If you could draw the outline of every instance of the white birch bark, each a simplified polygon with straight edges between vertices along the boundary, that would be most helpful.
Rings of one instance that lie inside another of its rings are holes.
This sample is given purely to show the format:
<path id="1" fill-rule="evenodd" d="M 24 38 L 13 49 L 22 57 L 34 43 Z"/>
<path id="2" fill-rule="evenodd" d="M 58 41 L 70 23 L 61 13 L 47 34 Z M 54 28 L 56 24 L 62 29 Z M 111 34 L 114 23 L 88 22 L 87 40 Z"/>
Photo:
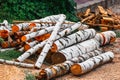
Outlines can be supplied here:
<path id="1" fill-rule="evenodd" d="M 31 55 L 35 53 L 35 52 L 46 44 L 47 40 L 42 41 L 44 42 L 39 43 L 33 47 L 28 50 L 16 59 L 19 61 L 22 62 L 23 61 Z"/>
<path id="2" fill-rule="evenodd" d="M 44 34 L 49 33 L 52 31 L 53 31 L 53 30 L 55 26 L 49 26 L 51 27 L 43 28 L 40 30 L 36 32 L 34 32 L 24 35 L 25 38 L 26 36 L 26 41 L 33 38 Z M 63 31 L 66 27 L 61 26 L 61 29 L 58 31 Z M 35 27 L 34 26 L 34 28 L 35 28 Z"/>
<path id="3" fill-rule="evenodd" d="M 45 41 L 39 43 L 27 51 L 17 58 L 18 61 L 22 62 L 23 61 L 31 55 L 35 53 L 37 50 L 45 45 L 48 39 L 47 40 L 43 40 Z M 85 27 L 79 22 L 70 27 L 65 29 L 65 30 L 62 31 L 57 34 L 56 40 L 68 34 L 69 34 L 75 30 L 76 30 L 81 27 L 81 29 Z"/>
<path id="4" fill-rule="evenodd" d="M 106 45 L 104 44 L 109 44 L 111 39 L 112 38 L 116 38 L 116 36 L 115 32 L 111 31 L 104 31 L 106 32 L 97 33 L 95 37 L 96 40 L 99 41 L 101 46 Z"/>
<path id="5" fill-rule="evenodd" d="M 114 58 L 114 53 L 111 52 L 110 51 L 99 55 L 92 58 L 91 58 L 81 63 L 77 63 L 77 67 L 75 63 L 71 68 L 71 71 L 74 75 L 80 75 L 82 74 L 90 71 L 100 65 L 110 61 Z M 77 74 L 76 71 L 73 70 L 79 70 L 79 71 L 77 71 Z M 74 66 L 76 66 L 76 68 Z M 74 68 L 73 68 L 74 67 Z"/>
<path id="6" fill-rule="evenodd" d="M 3 52 L 9 50 L 14 50 L 16 48 L 11 48 L 1 49 L 0 47 L 0 52 Z"/>
<path id="7" fill-rule="evenodd" d="M 11 30 L 11 27 L 7 20 L 4 20 L 3 23 L 4 24 L 6 25 L 4 27 L 9 30 Z"/>
<path id="8" fill-rule="evenodd" d="M 71 46 L 59 51 L 61 54 L 65 56 L 66 60 L 73 59 L 71 58 L 77 57 L 81 55 L 92 51 L 99 48 L 99 46 L 100 46 L 98 41 L 94 39 L 89 39 L 91 40 L 87 40 L 85 41 L 72 46 Z"/>
<path id="9" fill-rule="evenodd" d="M 63 37 L 55 41 L 54 43 L 57 47 L 57 48 L 56 52 L 62 49 L 72 45 L 76 43 L 80 43 L 82 41 L 93 38 L 94 36 L 95 38 L 96 32 L 94 29 L 84 29 L 86 30 L 81 30 L 77 32 L 72 34 L 65 37 Z M 54 46 L 53 45 L 53 47 L 54 47 Z"/>
<path id="10" fill-rule="evenodd" d="M 28 29 L 26 30 L 30 29 L 27 27 L 31 24 L 29 23 L 23 23 L 19 24 L 16 24 L 17 28 L 18 26 L 18 31 L 24 30 Z M 14 24 L 13 26 L 15 26 Z"/>
<path id="11" fill-rule="evenodd" d="M 38 31 L 44 29 L 46 28 L 37 27 L 34 27 L 29 31 L 32 32 Z"/>
<path id="12" fill-rule="evenodd" d="M 46 77 L 47 79 L 48 80 L 55 77 L 63 75 L 69 72 L 70 71 L 70 67 L 74 64 L 76 63 L 80 63 L 90 58 L 98 55 L 102 53 L 103 51 L 100 49 L 96 49 L 98 50 L 95 50 L 86 54 L 82 54 L 81 56 L 73 58 L 70 60 L 68 60 L 60 64 L 53 65 L 49 67 L 44 69 L 47 75 Z M 40 70 L 40 72 L 39 75 L 41 72 Z M 40 74 L 39 76 L 41 76 Z"/>
<path id="13" fill-rule="evenodd" d="M 7 20 L 4 20 L 3 23 L 0 23 L 0 30 L 7 30 L 9 32 L 11 29 L 10 25 L 8 24 Z"/>
<path id="14" fill-rule="evenodd" d="M 24 47 L 20 47 L 22 48 L 18 49 L 18 51 L 23 52 L 24 52 Z"/>
<path id="15" fill-rule="evenodd" d="M 38 58 L 36 63 L 35 64 L 36 67 L 39 68 L 40 68 L 47 54 L 53 43 L 54 40 L 55 42 L 58 31 L 60 28 L 62 24 L 66 18 L 66 16 L 65 15 L 61 15 L 60 19 L 59 20 L 56 24 L 54 30 L 53 28 L 53 32 L 52 32 L 50 37 L 48 39 L 44 47 L 43 46 L 43 50 L 41 52 L 39 57 Z"/>
<path id="16" fill-rule="evenodd" d="M 3 26 L 0 26 L 0 30 L 5 30 L 9 32 L 11 30 L 9 30 Z"/>
<path id="17" fill-rule="evenodd" d="M 8 60 L 0 59 L 0 63 L 5 63 L 6 64 L 19 66 L 21 67 L 32 68 L 34 67 L 34 64 L 28 64 L 19 62 L 13 61 Z"/>

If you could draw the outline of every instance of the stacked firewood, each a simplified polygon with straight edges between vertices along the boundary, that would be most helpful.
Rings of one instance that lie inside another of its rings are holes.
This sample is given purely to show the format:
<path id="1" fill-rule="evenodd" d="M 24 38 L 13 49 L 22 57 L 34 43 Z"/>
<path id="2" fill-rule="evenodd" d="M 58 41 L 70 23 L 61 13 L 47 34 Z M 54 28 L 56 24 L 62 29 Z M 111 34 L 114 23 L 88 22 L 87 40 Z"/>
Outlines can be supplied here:
<path id="1" fill-rule="evenodd" d="M 4 48 L 14 47 L 18 49 L 23 52 L 15 61 L 12 61 L 1 59 L 0 60 L 1 63 L 11 64 L 20 66 L 24 67 L 35 68 L 39 69 L 42 65 L 44 61 L 44 60 L 49 63 L 54 65 L 47 68 L 40 70 L 39 74 L 36 78 L 41 80 L 42 79 L 48 80 L 55 77 L 65 74 L 71 71 L 74 75 L 79 75 L 85 73 L 102 64 L 110 61 L 114 58 L 114 54 L 110 51 L 108 52 L 104 52 L 101 47 L 107 44 L 109 44 L 115 41 L 116 35 L 113 31 L 108 31 L 100 33 L 95 33 L 97 32 L 93 29 L 88 29 L 88 25 L 82 24 L 82 22 L 77 22 L 77 23 L 65 20 L 66 18 L 67 17 L 63 14 L 59 14 L 61 15 L 54 15 L 43 18 L 38 20 L 28 21 L 27 21 L 23 23 L 12 24 L 12 27 L 6 26 L 10 28 L 1 29 L 0 35 L 4 40 L 5 41 L 1 43 L 1 47 Z M 22 63 L 29 57 L 36 53 L 40 54 L 39 55 L 38 58 L 35 64 Z M 4 24 L 3 27 L 5 27 Z"/>
<path id="2" fill-rule="evenodd" d="M 87 24 L 91 27 L 96 29 L 97 28 L 98 30 L 98 26 L 100 30 L 101 28 L 101 31 L 113 30 L 120 29 L 120 16 L 115 14 L 115 13 L 112 12 L 112 10 L 108 9 L 105 10 L 102 6 L 98 6 L 94 12 L 91 12 L 91 9 L 89 8 L 83 13 L 81 12 L 77 13 L 78 18 L 82 21 L 80 22 L 83 22 Z"/>

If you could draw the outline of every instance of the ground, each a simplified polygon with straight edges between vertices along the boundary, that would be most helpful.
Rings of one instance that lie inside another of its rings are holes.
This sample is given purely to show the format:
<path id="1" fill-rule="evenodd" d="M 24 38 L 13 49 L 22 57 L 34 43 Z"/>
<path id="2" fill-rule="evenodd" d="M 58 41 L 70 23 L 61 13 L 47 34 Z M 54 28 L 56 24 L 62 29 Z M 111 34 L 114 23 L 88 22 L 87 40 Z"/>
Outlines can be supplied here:
<path id="1" fill-rule="evenodd" d="M 55 78 L 55 80 L 120 80 L 120 75 L 119 77 L 120 71 L 120 38 L 117 38 L 115 42 L 109 45 L 105 45 L 107 46 L 103 47 L 103 50 L 108 51 L 113 51 L 115 55 L 115 56 L 112 62 L 108 63 L 98 67 L 95 69 L 94 69 L 88 73 L 84 74 L 80 76 L 74 76 L 70 73 L 66 75 L 58 77 L 59 78 Z M 0 65 L 0 80 L 24 80 L 25 78 L 26 72 L 29 73 L 31 73 L 35 75 L 38 71 L 39 73 L 39 70 L 31 69 L 23 68 L 9 65 L 1 64 Z M 44 64 L 43 67 L 46 67 Z"/>

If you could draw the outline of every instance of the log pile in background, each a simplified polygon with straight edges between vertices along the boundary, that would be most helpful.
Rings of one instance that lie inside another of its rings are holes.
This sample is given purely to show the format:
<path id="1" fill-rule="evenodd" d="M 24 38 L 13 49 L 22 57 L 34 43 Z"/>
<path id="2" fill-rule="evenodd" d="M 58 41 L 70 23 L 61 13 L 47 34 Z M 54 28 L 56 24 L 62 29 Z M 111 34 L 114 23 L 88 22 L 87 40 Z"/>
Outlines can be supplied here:
<path id="1" fill-rule="evenodd" d="M 113 30 L 120 29 L 120 16 L 115 14 L 115 13 L 112 12 L 112 10 L 108 9 L 105 10 L 102 6 L 98 6 L 95 11 L 96 12 L 91 12 L 91 10 L 89 8 L 85 11 L 87 12 L 82 13 L 82 12 L 77 13 L 78 18 L 82 21 L 80 22 L 83 22 L 87 24 L 91 27 L 93 28 L 97 28 L 98 30 L 98 26 L 101 30 L 102 31 Z"/>
<path id="2" fill-rule="evenodd" d="M 114 56 L 112 52 L 109 52 L 105 53 L 100 47 L 115 41 L 116 37 L 116 34 L 112 31 L 108 31 L 100 33 L 95 33 L 97 32 L 93 29 L 88 29 L 88 25 L 83 24 L 82 22 L 84 22 L 88 20 L 88 19 L 92 19 L 95 15 L 96 14 L 91 14 L 89 9 L 85 12 L 85 16 L 90 16 L 80 22 L 77 22 L 77 23 L 65 20 L 66 16 L 64 14 L 56 15 L 49 16 L 38 20 L 28 21 L 23 21 L 25 22 L 20 21 L 18 21 L 23 23 L 20 23 L 17 22 L 11 25 L 13 27 L 8 26 L 8 23 L 1 23 L 0 33 L 0 37 L 4 39 L 4 40 L 5 41 L 0 44 L 2 48 L 9 48 L 13 47 L 19 49 L 19 51 L 24 52 L 14 61 L 10 61 L 2 59 L 0 59 L 0 63 L 3 63 L 25 67 L 34 68 L 41 68 L 42 63 L 43 65 L 44 60 L 49 63 L 52 64 L 56 64 L 44 69 L 40 70 L 39 75 L 36 77 L 39 79 L 49 79 L 65 74 L 71 71 L 74 75 L 78 75 L 86 72 L 89 71 L 99 65 L 107 62 L 111 60 Z M 35 64 L 24 63 L 23 64 L 24 60 L 36 53 L 39 53 L 36 55 L 39 55 L 38 59 Z M 84 63 L 87 68 L 88 69 L 84 69 Z M 77 73 L 78 74 L 75 74 L 77 69 L 79 69 Z M 88 65 L 89 62 L 91 62 L 91 65 Z M 96 59 L 100 57 L 100 60 Z M 6 29 L 5 25 L 6 26 L 8 27 Z M 92 62 L 96 62 L 95 64 Z M 103 14 L 106 15 L 106 13 Z"/>

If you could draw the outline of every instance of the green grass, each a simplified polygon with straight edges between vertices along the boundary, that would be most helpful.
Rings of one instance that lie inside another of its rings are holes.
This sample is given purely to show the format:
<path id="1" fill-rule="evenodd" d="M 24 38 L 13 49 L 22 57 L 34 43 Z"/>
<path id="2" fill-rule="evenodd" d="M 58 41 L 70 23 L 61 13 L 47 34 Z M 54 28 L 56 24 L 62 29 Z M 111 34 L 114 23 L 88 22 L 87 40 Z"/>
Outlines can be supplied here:
<path id="1" fill-rule="evenodd" d="M 116 37 L 119 38 L 120 38 L 120 30 L 116 30 L 115 33 L 116 33 Z"/>
<path id="2" fill-rule="evenodd" d="M 19 55 L 20 57 L 21 53 L 17 51 L 13 50 L 7 50 L 9 51 L 0 52 L 0 59 L 4 59 L 9 60 L 16 59 Z"/>
<path id="3" fill-rule="evenodd" d="M 25 80 L 36 80 L 35 76 L 32 74 L 27 74 Z"/>
<path id="4" fill-rule="evenodd" d="M 23 80 L 36 80 L 35 76 L 32 74 L 31 73 L 29 70 L 25 70 L 24 72 L 26 75 L 25 79 Z"/>

